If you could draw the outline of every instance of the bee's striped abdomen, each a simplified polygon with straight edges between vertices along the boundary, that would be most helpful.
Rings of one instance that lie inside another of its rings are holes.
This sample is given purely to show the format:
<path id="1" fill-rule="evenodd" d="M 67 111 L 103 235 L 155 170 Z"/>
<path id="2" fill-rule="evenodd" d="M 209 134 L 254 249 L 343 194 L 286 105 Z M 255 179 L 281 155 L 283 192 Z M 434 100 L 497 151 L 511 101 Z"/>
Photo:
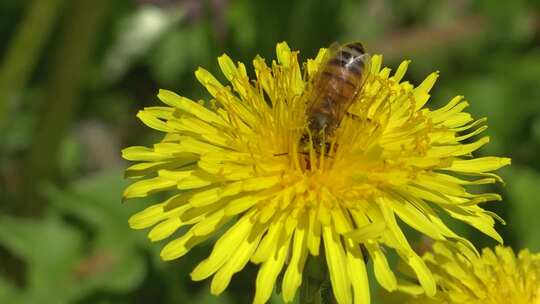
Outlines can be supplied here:
<path id="1" fill-rule="evenodd" d="M 322 143 L 322 131 L 327 135 L 331 135 L 338 126 L 350 105 L 355 99 L 357 95 L 361 90 L 366 76 L 366 69 L 368 68 L 369 56 L 365 51 L 361 43 L 355 42 L 329 49 L 329 57 L 321 66 L 317 77 L 314 78 L 313 88 L 315 92 L 308 108 L 307 113 L 309 125 L 315 143 Z"/>
<path id="2" fill-rule="evenodd" d="M 366 66 L 366 60 L 367 56 L 363 47 L 360 43 L 352 43 L 341 46 L 328 60 L 327 63 L 323 66 L 318 85 L 320 88 L 326 90 L 326 95 L 336 103 L 348 103 L 355 97 L 363 83 L 363 79 Z"/>

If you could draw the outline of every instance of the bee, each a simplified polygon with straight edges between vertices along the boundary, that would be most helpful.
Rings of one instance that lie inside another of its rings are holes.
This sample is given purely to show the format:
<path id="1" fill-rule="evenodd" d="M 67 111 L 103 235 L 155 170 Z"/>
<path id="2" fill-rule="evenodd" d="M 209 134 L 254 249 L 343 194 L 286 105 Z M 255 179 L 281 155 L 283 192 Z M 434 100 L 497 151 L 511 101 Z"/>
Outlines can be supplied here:
<path id="1" fill-rule="evenodd" d="M 369 72 L 370 57 L 360 42 L 353 42 L 342 45 L 334 44 L 328 49 L 319 69 L 312 79 L 306 102 L 306 113 L 308 130 L 302 135 L 302 142 L 305 143 L 311 138 L 314 147 L 318 152 L 324 146 L 328 154 L 328 140 L 332 136 L 346 114 L 349 107 L 361 91 Z"/>

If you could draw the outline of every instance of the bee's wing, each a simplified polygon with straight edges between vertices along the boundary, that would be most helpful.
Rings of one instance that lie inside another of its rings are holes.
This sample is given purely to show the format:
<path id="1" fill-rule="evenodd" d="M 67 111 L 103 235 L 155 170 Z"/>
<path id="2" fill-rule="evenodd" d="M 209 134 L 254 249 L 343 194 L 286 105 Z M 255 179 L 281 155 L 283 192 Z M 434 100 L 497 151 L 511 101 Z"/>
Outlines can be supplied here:
<path id="1" fill-rule="evenodd" d="M 324 87 L 328 85 L 328 83 L 320 81 L 322 72 L 330 59 L 332 59 L 341 47 L 338 43 L 334 42 L 327 48 L 323 58 L 318 66 L 317 70 L 314 75 L 310 78 L 307 93 L 305 97 L 306 99 L 306 108 L 309 112 L 310 110 L 320 98 L 318 97 L 328 89 Z"/>
<path id="2" fill-rule="evenodd" d="M 359 84 L 356 92 L 355 93 L 355 97 L 351 99 L 346 103 L 339 103 L 337 106 L 340 108 L 336 112 L 343 114 L 347 113 L 350 106 L 352 104 L 359 98 L 366 82 L 371 72 L 371 56 L 367 53 L 362 54 L 353 60 L 363 61 L 362 75 L 359 79 Z M 338 118 L 341 119 L 341 117 Z"/>
<path id="3" fill-rule="evenodd" d="M 363 86 L 365 84 L 366 80 L 369 76 L 371 72 L 371 57 L 369 53 L 365 53 L 360 57 L 357 59 L 360 60 L 364 63 L 364 65 L 362 73 L 362 82 L 361 86 Z"/>

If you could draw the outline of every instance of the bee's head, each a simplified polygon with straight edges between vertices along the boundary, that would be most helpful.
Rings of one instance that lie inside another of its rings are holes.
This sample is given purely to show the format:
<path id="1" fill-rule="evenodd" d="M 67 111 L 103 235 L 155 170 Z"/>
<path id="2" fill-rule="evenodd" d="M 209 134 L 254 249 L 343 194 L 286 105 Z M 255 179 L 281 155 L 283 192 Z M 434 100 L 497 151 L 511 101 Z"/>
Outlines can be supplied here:
<path id="1" fill-rule="evenodd" d="M 308 122 L 309 133 L 311 134 L 311 139 L 307 132 L 303 134 L 301 141 L 305 144 L 311 141 L 315 149 L 319 152 L 323 145 L 327 146 L 326 142 L 331 135 L 334 129 L 332 123 L 331 119 L 325 113 L 315 112 L 310 116 L 310 120 Z"/>
<path id="2" fill-rule="evenodd" d="M 318 134 L 322 134 L 322 132 L 327 131 L 329 121 L 328 116 L 323 113 L 315 112 L 310 118 L 309 122 L 308 123 L 309 130 L 311 131 L 312 135 L 316 137 Z"/>

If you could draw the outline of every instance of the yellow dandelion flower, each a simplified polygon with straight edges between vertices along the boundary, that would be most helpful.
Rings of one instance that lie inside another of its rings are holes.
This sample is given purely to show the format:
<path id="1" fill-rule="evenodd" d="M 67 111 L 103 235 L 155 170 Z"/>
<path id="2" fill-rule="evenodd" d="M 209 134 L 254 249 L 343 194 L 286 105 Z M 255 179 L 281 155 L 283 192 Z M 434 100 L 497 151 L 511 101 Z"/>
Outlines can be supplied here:
<path id="1" fill-rule="evenodd" d="M 474 119 L 464 111 L 468 104 L 462 96 L 455 97 L 444 107 L 433 111 L 425 107 L 438 74 L 432 73 L 418 87 L 402 80 L 410 61 L 403 62 L 391 77 L 389 68 L 381 68 L 383 56 L 372 56 L 369 76 L 360 94 L 328 143 L 335 147 L 327 154 L 300 140 L 306 129 L 306 103 L 303 92 L 309 89 L 309 80 L 318 69 L 326 50 L 322 48 L 316 58 L 308 60 L 302 72 L 297 55 L 284 43 L 277 44 L 277 60 L 268 65 L 262 57 L 253 59 L 256 79 L 250 79 L 245 64 L 233 62 L 226 54 L 218 58 L 219 66 L 230 85 L 224 85 L 206 70 L 199 68 L 194 74 L 212 97 L 208 106 L 162 89 L 157 97 L 168 106 L 146 108 L 137 115 L 147 126 L 165 133 L 163 140 L 152 147 L 130 147 L 123 151 L 123 158 L 139 162 L 125 170 L 128 177 L 143 178 L 125 189 L 124 198 L 144 197 L 158 191 L 174 191 L 171 197 L 134 215 L 128 223 L 135 229 L 153 227 L 148 234 L 152 241 L 162 240 L 182 231 L 160 251 L 163 260 L 179 258 L 220 230 L 226 230 L 215 243 L 210 256 L 199 264 L 190 275 L 196 282 L 213 276 L 210 292 L 217 295 L 225 290 L 233 275 L 250 262 L 260 265 L 256 281 L 255 303 L 264 303 L 269 299 L 279 274 L 283 273 L 282 296 L 286 302 L 292 301 L 303 279 L 303 270 L 309 256 L 324 255 L 333 293 L 338 303 L 369 303 L 370 294 L 364 258 L 366 253 L 373 262 L 375 277 L 384 288 L 391 291 L 397 289 L 397 280 L 387 261 L 385 247 L 394 250 L 415 272 L 426 293 L 435 294 L 435 279 L 422 259 L 413 251 L 400 227 L 399 220 L 433 239 L 458 242 L 474 248 L 467 240 L 454 233 L 439 217 L 440 211 L 467 223 L 499 241 L 501 236 L 493 229 L 495 215 L 479 207 L 478 203 L 500 200 L 498 193 L 470 193 L 467 186 L 492 183 L 501 179 L 491 171 L 511 163 L 508 158 L 488 157 L 474 158 L 471 153 L 489 142 L 488 137 L 470 140 L 486 129 L 485 119 Z"/>
<path id="2" fill-rule="evenodd" d="M 521 250 L 517 257 L 510 247 L 496 246 L 494 250 L 487 248 L 483 249 L 481 257 L 465 248 L 458 248 L 440 243 L 436 243 L 433 247 L 433 252 L 426 253 L 423 258 L 432 271 L 436 279 L 439 289 L 434 297 L 429 297 L 421 293 L 421 287 L 412 285 L 405 288 L 399 288 L 405 291 L 401 294 L 395 294 L 398 303 L 419 304 L 524 304 L 540 304 L 540 253 L 533 254 L 527 249 Z"/>

